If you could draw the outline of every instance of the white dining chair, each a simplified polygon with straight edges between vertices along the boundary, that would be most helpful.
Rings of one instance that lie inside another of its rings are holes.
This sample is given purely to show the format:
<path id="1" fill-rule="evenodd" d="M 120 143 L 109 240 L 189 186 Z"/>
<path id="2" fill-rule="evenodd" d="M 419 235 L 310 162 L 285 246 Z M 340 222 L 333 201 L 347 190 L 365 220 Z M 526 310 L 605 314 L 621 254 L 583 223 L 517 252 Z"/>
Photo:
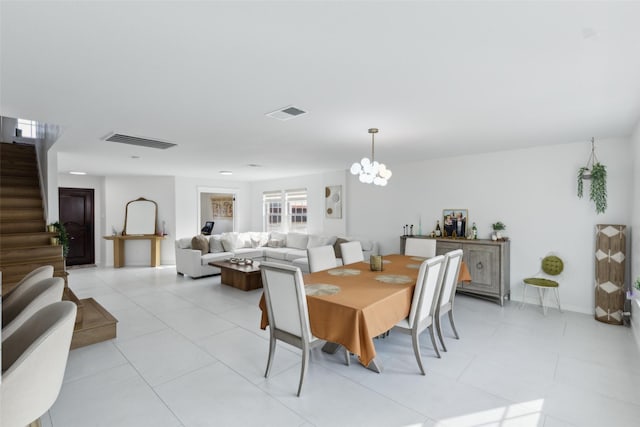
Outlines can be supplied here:
<path id="1" fill-rule="evenodd" d="M 415 256 L 428 258 L 436 256 L 436 245 L 437 241 L 434 239 L 410 238 L 405 239 L 405 249 L 404 254 L 410 256 Z"/>
<path id="2" fill-rule="evenodd" d="M 280 340 L 302 350 L 302 364 L 297 396 L 300 395 L 312 346 L 323 342 L 312 335 L 310 327 L 307 303 L 302 274 L 299 268 L 291 266 L 263 261 L 260 265 L 269 325 L 270 339 L 268 360 L 265 375 L 268 379 L 272 364 L 276 347 L 276 341 Z"/>
<path id="3" fill-rule="evenodd" d="M 349 241 L 351 242 L 341 243 L 340 245 L 342 257 L 342 261 L 344 265 L 351 264 L 364 261 L 364 257 L 361 243 L 358 241 Z"/>
<path id="4" fill-rule="evenodd" d="M 3 298 L 3 304 L 11 304 L 11 301 L 17 298 L 34 284 L 42 280 L 53 277 L 54 271 L 54 267 L 50 265 L 38 267 L 30 272 L 21 279 L 10 293 Z"/>
<path id="5" fill-rule="evenodd" d="M 455 326 L 453 314 L 454 301 L 459 272 L 462 261 L 463 253 L 463 249 L 459 249 L 445 253 L 445 270 L 440 294 L 439 303 L 437 308 L 435 321 L 437 333 L 442 346 L 443 350 L 447 351 L 442 332 L 441 318 L 444 314 L 449 313 L 449 320 L 456 339 L 459 339 L 459 335 Z"/>
<path id="6" fill-rule="evenodd" d="M 39 310 L 25 322 L 9 337 L 3 337 L 2 346 L 2 378 L 0 384 L 0 425 L 4 427 L 23 427 L 35 422 L 50 409 L 57 398 L 61 388 L 69 352 L 77 310 L 76 304 L 69 301 L 58 301 Z"/>
<path id="7" fill-rule="evenodd" d="M 438 301 L 438 297 L 443 277 L 445 256 L 438 256 L 427 260 L 423 261 L 420 267 L 411 305 L 409 316 L 396 324 L 393 329 L 411 335 L 413 346 L 415 356 L 422 375 L 425 375 L 420 352 L 419 336 L 425 329 L 429 330 L 432 343 L 438 358 L 440 357 L 433 330 L 434 318 Z"/>
<path id="8" fill-rule="evenodd" d="M 34 314 L 39 310 L 44 307 L 55 302 L 61 301 L 64 288 L 64 280 L 59 277 L 54 277 L 39 281 L 31 286 L 24 292 L 16 298 L 11 300 L 11 304 L 2 304 L 2 329 L 1 334 L 3 340 L 7 338 L 12 334 Z"/>
<path id="9" fill-rule="evenodd" d="M 333 246 L 318 246 L 320 247 L 308 248 L 307 253 L 309 265 L 309 269 L 311 273 L 315 272 L 329 269 L 337 267 L 337 263 Z"/>

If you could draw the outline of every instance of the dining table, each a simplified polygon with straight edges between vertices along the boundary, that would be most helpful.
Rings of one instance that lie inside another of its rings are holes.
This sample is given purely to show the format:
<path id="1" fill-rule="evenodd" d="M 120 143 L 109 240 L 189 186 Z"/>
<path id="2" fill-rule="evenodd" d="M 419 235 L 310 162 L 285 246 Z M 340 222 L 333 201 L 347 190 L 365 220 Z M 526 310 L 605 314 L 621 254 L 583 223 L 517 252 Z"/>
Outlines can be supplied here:
<path id="1" fill-rule="evenodd" d="M 374 339 L 384 334 L 400 321 L 409 315 L 413 294 L 421 263 L 427 258 L 395 254 L 383 256 L 382 271 L 372 271 L 368 260 L 304 275 L 304 280 L 311 331 L 314 336 L 328 342 L 322 350 L 330 352 L 338 351 L 339 346 L 343 346 L 351 353 L 357 355 L 361 364 L 377 372 L 381 372 L 382 367 L 380 361 L 376 359 Z M 268 318 L 263 294 L 258 304 L 262 311 L 260 328 L 265 329 L 268 325 Z M 457 282 L 472 281 L 467 265 L 462 262 Z"/>

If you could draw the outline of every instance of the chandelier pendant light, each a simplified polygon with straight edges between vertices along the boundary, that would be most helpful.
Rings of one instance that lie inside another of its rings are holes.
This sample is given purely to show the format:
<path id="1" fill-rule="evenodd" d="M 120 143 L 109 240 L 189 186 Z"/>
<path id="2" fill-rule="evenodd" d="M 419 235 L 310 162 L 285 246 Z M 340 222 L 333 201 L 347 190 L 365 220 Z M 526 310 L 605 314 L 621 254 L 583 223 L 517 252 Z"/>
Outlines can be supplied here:
<path id="1" fill-rule="evenodd" d="M 359 163 L 357 162 L 353 163 L 350 170 L 353 175 L 359 175 L 360 182 L 369 184 L 373 183 L 375 185 L 386 186 L 392 174 L 391 170 L 387 169 L 385 165 L 376 161 L 374 157 L 374 137 L 378 130 L 377 128 L 370 128 L 367 132 L 371 134 L 372 142 L 372 152 L 371 159 L 364 157 Z"/>

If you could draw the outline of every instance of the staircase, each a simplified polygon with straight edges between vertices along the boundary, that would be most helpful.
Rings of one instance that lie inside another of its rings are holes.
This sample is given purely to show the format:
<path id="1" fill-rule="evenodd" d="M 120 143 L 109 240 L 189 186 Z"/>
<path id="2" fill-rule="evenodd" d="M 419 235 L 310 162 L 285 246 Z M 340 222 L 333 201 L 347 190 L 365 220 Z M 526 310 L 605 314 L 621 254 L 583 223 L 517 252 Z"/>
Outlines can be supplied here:
<path id="1" fill-rule="evenodd" d="M 61 245 L 51 245 L 50 239 L 57 236 L 56 232 L 51 233 L 46 231 L 45 216 L 40 187 L 35 148 L 30 145 L 0 143 L 0 269 L 2 273 L 2 296 L 7 295 L 27 273 L 42 265 L 53 265 L 55 276 L 66 278 Z"/>
<path id="2" fill-rule="evenodd" d="M 54 275 L 65 279 L 64 299 L 75 302 L 78 307 L 78 312 L 71 345 L 71 349 L 115 338 L 117 320 L 92 298 L 79 300 L 67 285 L 66 275 L 62 245 L 51 245 L 51 237 L 57 237 L 57 233 L 46 231 L 45 215 L 41 192 L 35 147 L 27 144 L 18 144 L 0 143 L 0 271 L 2 275 L 2 296 L 8 294 L 25 275 L 39 266 L 50 265 L 54 266 Z"/>

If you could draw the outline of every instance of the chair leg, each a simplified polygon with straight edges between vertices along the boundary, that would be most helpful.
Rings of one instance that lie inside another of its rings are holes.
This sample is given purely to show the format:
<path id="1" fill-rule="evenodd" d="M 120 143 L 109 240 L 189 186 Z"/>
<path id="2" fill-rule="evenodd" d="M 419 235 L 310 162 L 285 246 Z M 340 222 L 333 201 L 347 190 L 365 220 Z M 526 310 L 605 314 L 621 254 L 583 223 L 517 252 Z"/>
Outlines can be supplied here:
<path id="1" fill-rule="evenodd" d="M 302 362 L 300 378 L 297 394 L 298 398 L 300 396 L 303 383 L 305 375 L 306 375 L 310 351 L 308 347 L 307 346 L 303 346 L 302 353 Z"/>
<path id="2" fill-rule="evenodd" d="M 438 314 L 435 319 L 435 325 L 439 340 L 442 346 L 443 350 L 443 351 L 447 352 L 446 346 L 444 342 L 442 331 L 441 320 L 441 316 Z"/>
<path id="3" fill-rule="evenodd" d="M 273 360 L 276 346 L 276 340 L 274 337 L 270 337 L 269 348 L 268 361 L 265 373 L 265 379 L 269 375 Z"/>
<path id="4" fill-rule="evenodd" d="M 421 357 L 419 345 L 419 336 L 416 330 L 414 330 L 416 329 L 412 330 L 412 340 L 414 352 L 418 365 L 422 375 L 426 375 L 425 372 L 422 362 Z"/>
<path id="5" fill-rule="evenodd" d="M 558 288 L 554 288 L 554 290 L 556 298 L 558 304 L 558 308 L 561 313 L 562 313 L 562 311 L 559 296 L 559 292 Z"/>
<path id="6" fill-rule="evenodd" d="M 519 308 L 521 309 L 524 307 L 527 288 L 528 287 L 526 283 L 523 283 L 523 294 L 521 303 Z"/>
<path id="7" fill-rule="evenodd" d="M 433 346 L 435 350 L 437 357 L 437 358 L 441 358 L 441 356 L 435 339 L 434 328 L 433 324 L 428 327 L 432 343 Z"/>
<path id="8" fill-rule="evenodd" d="M 346 365 L 349 366 L 350 366 L 350 353 L 349 351 L 346 347 L 344 348 L 345 352 Z"/>
<path id="9" fill-rule="evenodd" d="M 449 313 L 449 318 L 454 334 L 456 339 L 460 339 L 459 335 L 455 326 L 453 314 L 453 310 L 450 310 Z"/>
<path id="10" fill-rule="evenodd" d="M 547 312 L 546 307 L 544 304 L 544 298 L 546 294 L 546 289 L 538 287 L 538 290 L 540 302 L 543 311 L 543 315 L 545 315 L 546 317 Z"/>

